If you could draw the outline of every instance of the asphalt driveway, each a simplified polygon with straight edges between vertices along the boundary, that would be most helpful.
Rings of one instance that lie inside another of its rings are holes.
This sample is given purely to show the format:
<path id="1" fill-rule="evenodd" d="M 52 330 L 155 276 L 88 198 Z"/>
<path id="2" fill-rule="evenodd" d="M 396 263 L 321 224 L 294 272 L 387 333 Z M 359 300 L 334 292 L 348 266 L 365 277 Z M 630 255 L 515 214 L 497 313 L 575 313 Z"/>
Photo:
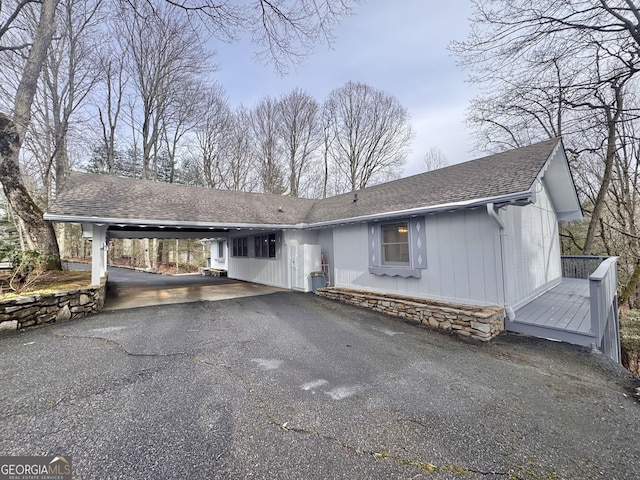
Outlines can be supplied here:
<path id="1" fill-rule="evenodd" d="M 281 292 L 261 296 L 103 312 L 97 316 L 0 337 L 0 455 L 71 454 L 77 479 L 186 479 L 213 478 L 312 479 L 357 478 L 636 479 L 640 470 L 640 406 L 633 396 L 634 380 L 622 369 L 580 348 L 508 335 L 490 344 L 467 343 L 444 334 L 415 327 L 381 315 L 301 293 Z"/>

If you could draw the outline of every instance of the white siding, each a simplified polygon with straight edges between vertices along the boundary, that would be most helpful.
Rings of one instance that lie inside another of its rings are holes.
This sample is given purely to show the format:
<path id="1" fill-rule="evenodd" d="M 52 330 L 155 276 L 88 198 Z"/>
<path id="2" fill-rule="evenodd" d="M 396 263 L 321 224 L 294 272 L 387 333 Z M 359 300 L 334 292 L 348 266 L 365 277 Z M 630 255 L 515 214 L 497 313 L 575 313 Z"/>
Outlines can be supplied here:
<path id="1" fill-rule="evenodd" d="M 211 267 L 220 269 L 227 270 L 228 264 L 229 249 L 227 247 L 228 245 L 227 240 L 219 240 L 210 242 L 210 263 Z M 219 245 L 221 242 L 223 245 L 223 256 L 219 258 Z"/>
<path id="2" fill-rule="evenodd" d="M 229 264 L 228 277 L 235 279 L 263 284 L 278 287 L 287 288 L 287 278 L 283 259 L 243 258 L 237 257 L 233 257 Z"/>
<path id="3" fill-rule="evenodd" d="M 229 248 L 228 277 L 230 278 L 284 288 L 288 288 L 288 281 L 286 265 L 286 252 L 283 243 L 284 234 L 279 233 L 280 244 L 277 248 L 277 258 L 255 258 L 253 245 L 254 239 L 254 235 L 237 234 L 230 237 L 228 241 L 231 247 L 233 237 L 248 237 L 249 257 L 232 257 L 232 248 Z M 274 233 L 272 232 L 260 232 L 263 233 Z"/>
<path id="4" fill-rule="evenodd" d="M 284 288 L 301 289 L 298 277 L 303 266 L 297 263 L 298 259 L 298 247 L 304 244 L 321 245 L 322 252 L 333 256 L 333 228 L 319 230 L 287 230 L 279 233 L 280 244 L 278 248 L 278 256 L 274 259 L 254 258 L 253 253 L 253 236 L 238 233 L 233 236 L 238 237 L 248 236 L 249 250 L 249 257 L 231 257 L 231 247 L 228 251 L 229 258 L 228 269 L 229 278 L 258 283 Z M 232 244 L 232 236 L 228 244 Z"/>
<path id="5" fill-rule="evenodd" d="M 316 237 L 313 243 L 319 244 L 321 247 L 321 253 L 325 255 L 325 259 L 329 264 L 329 281 L 334 284 L 335 275 L 334 262 L 334 229 L 332 227 L 323 229 L 315 230 Z"/>
<path id="6" fill-rule="evenodd" d="M 229 277 L 285 288 L 295 288 L 295 271 L 291 256 L 294 249 L 303 244 L 321 245 L 321 252 L 329 255 L 333 285 L 464 303 L 501 305 L 506 303 L 516 309 L 561 280 L 560 251 L 556 216 L 547 192 L 543 190 L 537 194 L 537 204 L 522 207 L 510 206 L 499 211 L 506 226 L 503 237 L 504 247 L 506 284 L 503 288 L 501 257 L 501 237 L 497 224 L 488 214 L 485 208 L 427 215 L 425 219 L 427 251 L 427 268 L 420 270 L 421 278 L 369 274 L 367 223 L 362 223 L 315 230 L 290 230 L 278 233 L 280 241 L 277 259 L 253 258 L 253 237 L 249 236 L 249 258 L 229 257 Z M 238 232 L 236 236 L 247 236 Z"/>
<path id="7" fill-rule="evenodd" d="M 557 217 L 545 187 L 537 181 L 539 190 L 536 203 L 524 207 L 510 206 L 506 208 L 502 216 L 505 222 L 505 250 L 507 302 L 514 310 L 525 304 L 561 281 L 561 267 L 560 250 Z"/>
<path id="8" fill-rule="evenodd" d="M 373 275 L 368 273 L 367 224 L 359 224 L 334 228 L 334 256 L 335 286 L 357 288 L 465 303 L 486 304 L 503 304 L 503 298 L 500 261 L 500 238 L 497 226 L 483 208 L 426 216 L 427 268 L 421 271 L 421 279 Z"/>

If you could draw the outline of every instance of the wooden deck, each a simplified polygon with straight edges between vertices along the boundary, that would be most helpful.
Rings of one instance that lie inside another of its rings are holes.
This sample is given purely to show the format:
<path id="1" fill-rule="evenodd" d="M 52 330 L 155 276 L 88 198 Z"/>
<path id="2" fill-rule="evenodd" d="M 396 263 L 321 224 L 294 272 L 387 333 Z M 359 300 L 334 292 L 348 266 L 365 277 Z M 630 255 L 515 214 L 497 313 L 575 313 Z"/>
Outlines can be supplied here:
<path id="1" fill-rule="evenodd" d="M 507 320 L 505 325 L 507 330 L 584 346 L 594 346 L 595 336 L 591 331 L 590 297 L 589 280 L 563 278 L 561 283 L 515 312 L 515 321 Z"/>

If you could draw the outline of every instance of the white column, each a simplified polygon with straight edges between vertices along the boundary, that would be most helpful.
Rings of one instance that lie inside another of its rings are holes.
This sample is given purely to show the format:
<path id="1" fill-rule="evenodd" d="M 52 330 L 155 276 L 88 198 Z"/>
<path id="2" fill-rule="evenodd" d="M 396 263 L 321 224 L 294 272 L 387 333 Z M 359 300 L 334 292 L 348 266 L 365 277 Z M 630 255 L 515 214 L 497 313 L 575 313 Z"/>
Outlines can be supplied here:
<path id="1" fill-rule="evenodd" d="M 101 277 L 106 273 L 106 237 L 107 225 L 93 225 L 92 227 L 92 277 L 91 281 L 92 285 L 99 285 Z"/>
<path id="2" fill-rule="evenodd" d="M 107 272 L 108 268 L 107 266 L 108 264 L 108 257 L 107 259 L 108 251 L 108 239 L 106 233 L 108 227 L 104 226 L 105 232 L 105 234 L 103 243 L 101 265 L 100 273 L 101 277 L 105 276 Z"/>

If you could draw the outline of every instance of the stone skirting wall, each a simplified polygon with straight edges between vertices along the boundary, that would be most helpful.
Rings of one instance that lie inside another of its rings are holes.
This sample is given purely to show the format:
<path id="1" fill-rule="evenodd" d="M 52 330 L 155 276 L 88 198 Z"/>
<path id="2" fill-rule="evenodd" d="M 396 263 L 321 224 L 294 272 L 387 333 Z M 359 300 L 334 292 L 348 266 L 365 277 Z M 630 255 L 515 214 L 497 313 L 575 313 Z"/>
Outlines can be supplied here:
<path id="1" fill-rule="evenodd" d="M 100 286 L 92 286 L 84 288 L 66 291 L 21 296 L 0 301 L 0 329 L 20 329 L 48 323 L 65 321 L 90 315 L 96 313 L 102 309 L 104 305 L 106 290 L 106 283 L 103 279 Z"/>
<path id="2" fill-rule="evenodd" d="M 339 288 L 325 288 L 317 290 L 316 295 L 358 306 L 367 308 L 393 316 L 419 323 L 423 325 L 452 332 L 462 336 L 484 341 L 488 341 L 504 331 L 504 307 L 492 306 L 476 306 L 448 303 L 424 299 Z"/>

